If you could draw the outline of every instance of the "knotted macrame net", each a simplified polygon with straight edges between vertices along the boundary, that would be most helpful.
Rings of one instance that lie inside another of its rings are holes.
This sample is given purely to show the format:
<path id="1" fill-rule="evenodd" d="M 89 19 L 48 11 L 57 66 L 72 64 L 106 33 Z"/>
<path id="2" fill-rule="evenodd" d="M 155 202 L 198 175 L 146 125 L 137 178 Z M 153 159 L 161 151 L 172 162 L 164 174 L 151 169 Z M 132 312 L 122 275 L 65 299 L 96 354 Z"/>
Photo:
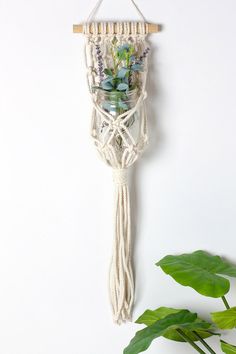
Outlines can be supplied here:
<path id="1" fill-rule="evenodd" d="M 115 187 L 115 208 L 114 213 L 115 223 L 114 242 L 110 268 L 109 280 L 110 298 L 113 313 L 114 321 L 119 324 L 131 319 L 132 308 L 134 299 L 134 281 L 131 256 L 131 225 L 130 198 L 128 184 L 128 170 L 140 156 L 148 142 L 147 119 L 145 104 L 146 96 L 147 61 L 144 62 L 143 70 L 139 74 L 139 87 L 127 98 L 126 109 L 122 109 L 114 114 L 112 109 L 106 109 L 106 91 L 93 89 L 99 85 L 99 76 L 103 75 L 99 59 L 102 55 L 104 66 L 109 67 L 111 59 L 110 49 L 115 37 L 116 45 L 131 44 L 141 57 L 147 47 L 146 41 L 147 29 L 146 22 L 127 22 L 117 23 L 101 22 L 89 22 L 84 24 L 83 32 L 86 37 L 86 45 L 85 50 L 88 84 L 93 106 L 91 128 L 91 135 L 96 148 L 103 161 L 112 168 Z"/>

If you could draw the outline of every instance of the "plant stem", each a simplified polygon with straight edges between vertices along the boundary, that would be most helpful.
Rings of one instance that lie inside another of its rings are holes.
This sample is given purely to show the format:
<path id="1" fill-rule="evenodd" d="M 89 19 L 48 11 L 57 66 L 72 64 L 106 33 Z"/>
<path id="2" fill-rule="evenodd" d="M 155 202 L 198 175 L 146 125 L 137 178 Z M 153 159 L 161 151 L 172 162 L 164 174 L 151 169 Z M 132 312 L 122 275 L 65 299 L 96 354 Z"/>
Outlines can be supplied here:
<path id="1" fill-rule="evenodd" d="M 112 46 L 110 50 L 111 51 L 111 55 L 113 60 L 114 74 L 113 72 L 114 76 L 114 78 L 117 74 L 117 70 L 118 64 L 117 66 L 116 58 L 115 54 L 114 49 Z"/>
<path id="2" fill-rule="evenodd" d="M 222 296 L 222 301 L 223 301 L 225 306 L 227 310 L 230 309 L 230 305 L 229 304 L 225 297 L 226 296 Z"/>
<path id="3" fill-rule="evenodd" d="M 202 354 L 206 354 L 201 348 L 194 343 L 194 341 L 193 341 L 180 329 L 175 330 L 178 332 L 180 336 L 194 348 L 198 353 Z"/>
<path id="4" fill-rule="evenodd" d="M 211 354 L 216 354 L 216 353 L 208 344 L 196 331 L 193 331 L 193 332 L 195 335 L 199 340 Z"/>

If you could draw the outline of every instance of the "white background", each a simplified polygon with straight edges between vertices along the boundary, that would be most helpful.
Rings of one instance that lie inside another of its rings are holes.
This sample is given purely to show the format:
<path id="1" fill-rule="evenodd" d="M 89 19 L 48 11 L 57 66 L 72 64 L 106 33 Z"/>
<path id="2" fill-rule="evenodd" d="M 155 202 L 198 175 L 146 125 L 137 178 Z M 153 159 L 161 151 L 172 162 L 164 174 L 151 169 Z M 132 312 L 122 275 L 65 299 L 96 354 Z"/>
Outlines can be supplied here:
<path id="1" fill-rule="evenodd" d="M 113 228 L 112 218 L 113 192 L 111 172 L 98 158 L 89 136 L 91 107 L 87 87 L 83 52 L 84 37 L 72 33 L 72 24 L 84 21 L 96 1 L 67 0 L 0 0 L 0 251 L 0 354 L 120 354 L 139 326 L 130 324 L 119 327 L 112 323 L 107 290 L 107 275 L 110 258 Z M 207 312 L 224 309 L 221 301 L 202 297 L 189 288 L 182 288 L 153 264 L 163 256 L 202 249 L 225 256 L 235 262 L 236 208 L 236 175 L 235 160 L 236 102 L 235 98 L 236 76 L 235 20 L 236 0 L 215 1 L 173 0 L 139 0 L 138 4 L 149 21 L 163 25 L 163 31 L 150 37 L 152 49 L 148 90 L 150 145 L 135 169 L 131 188 L 132 194 L 135 241 L 134 258 L 136 277 L 136 303 L 134 313 L 134 320 L 147 308 L 155 309 L 160 306 L 188 308 L 208 319 Z M 128 0 L 104 1 L 97 19 L 139 19 Z M 186 345 L 159 339 L 147 351 L 151 354 L 186 354 L 194 351 Z M 235 305 L 236 283 L 228 298 L 230 303 Z M 236 343 L 235 333 L 222 338 Z M 216 339 L 210 339 L 216 351 L 220 353 Z"/>

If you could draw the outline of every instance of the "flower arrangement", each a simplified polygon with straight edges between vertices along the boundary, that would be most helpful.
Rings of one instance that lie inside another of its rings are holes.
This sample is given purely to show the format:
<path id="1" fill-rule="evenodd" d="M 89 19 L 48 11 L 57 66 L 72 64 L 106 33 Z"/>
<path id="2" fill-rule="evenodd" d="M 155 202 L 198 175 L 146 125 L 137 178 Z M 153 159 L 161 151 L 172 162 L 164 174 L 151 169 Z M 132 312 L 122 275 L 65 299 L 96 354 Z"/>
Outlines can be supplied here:
<path id="1" fill-rule="evenodd" d="M 130 108 L 129 102 L 129 97 L 132 95 L 136 95 L 140 85 L 140 72 L 142 72 L 144 68 L 144 62 L 150 50 L 148 46 L 140 56 L 135 50 L 135 48 L 132 44 L 126 43 L 121 45 L 117 45 L 117 39 L 114 38 L 110 49 L 111 61 L 111 65 L 108 67 L 104 67 L 103 57 L 99 43 L 95 46 L 97 61 L 97 68 L 96 70 L 99 82 L 94 88 L 103 91 L 103 96 L 102 108 L 112 114 L 120 114 L 126 111 Z"/>

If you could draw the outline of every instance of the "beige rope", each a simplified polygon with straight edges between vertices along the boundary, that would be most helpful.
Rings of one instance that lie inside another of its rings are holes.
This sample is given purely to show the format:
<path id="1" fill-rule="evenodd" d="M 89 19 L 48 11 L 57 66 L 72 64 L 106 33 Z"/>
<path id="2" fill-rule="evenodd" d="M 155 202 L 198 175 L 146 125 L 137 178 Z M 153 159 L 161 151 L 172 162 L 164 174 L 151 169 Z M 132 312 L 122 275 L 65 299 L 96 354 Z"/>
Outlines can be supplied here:
<path id="1" fill-rule="evenodd" d="M 98 42 L 105 56 L 104 63 L 109 63 L 109 48 L 114 35 L 114 28 L 113 23 L 109 22 L 102 25 L 101 30 L 102 33 L 98 35 L 98 23 L 92 22 L 84 24 L 83 32 L 86 36 L 86 43 L 85 54 L 87 70 L 87 75 L 93 109 L 91 127 L 91 135 L 97 150 L 103 161 L 113 169 L 113 177 L 115 188 L 115 196 L 114 219 L 115 232 L 111 262 L 109 280 L 110 298 L 113 314 L 114 321 L 119 324 L 131 319 L 133 302 L 134 302 L 134 284 L 133 273 L 131 263 L 131 227 L 130 200 L 127 175 L 128 169 L 138 158 L 143 151 L 148 141 L 147 122 L 147 118 L 145 106 L 145 100 L 147 96 L 146 90 L 147 64 L 142 75 L 139 96 L 134 106 L 127 111 L 115 117 L 103 109 L 99 103 L 98 94 L 93 92 L 92 87 L 97 84 L 94 69 L 96 66 L 95 46 Z M 126 43 L 132 43 L 136 49 L 141 54 L 146 46 L 145 40 L 146 34 L 146 27 L 144 22 L 125 22 L 123 23 L 117 23 L 116 36 L 119 45 Z M 118 150 L 115 142 L 117 134 L 122 141 L 122 148 Z M 127 123 L 134 118 L 136 128 L 135 133 Z M 105 35 L 108 27 L 111 35 Z M 104 128 L 101 134 L 102 125 Z"/>
<path id="2" fill-rule="evenodd" d="M 95 16 L 101 5 L 103 1 L 104 0 L 98 0 L 88 17 L 87 22 L 92 22 L 90 21 L 94 20 Z M 136 3 L 134 2 L 136 1 L 132 0 L 131 1 L 141 18 L 145 23 L 146 21 L 146 20 L 143 14 Z"/>
<path id="3" fill-rule="evenodd" d="M 115 212 L 115 228 L 116 232 L 114 241 L 113 250 L 110 268 L 110 296 L 114 317 L 114 321 L 119 324 L 123 322 L 131 319 L 131 314 L 134 297 L 134 286 L 133 273 L 131 263 L 131 231 L 130 204 L 128 187 L 127 182 L 127 171 L 122 169 L 114 170 L 113 171 L 113 177 L 116 187 Z"/>

